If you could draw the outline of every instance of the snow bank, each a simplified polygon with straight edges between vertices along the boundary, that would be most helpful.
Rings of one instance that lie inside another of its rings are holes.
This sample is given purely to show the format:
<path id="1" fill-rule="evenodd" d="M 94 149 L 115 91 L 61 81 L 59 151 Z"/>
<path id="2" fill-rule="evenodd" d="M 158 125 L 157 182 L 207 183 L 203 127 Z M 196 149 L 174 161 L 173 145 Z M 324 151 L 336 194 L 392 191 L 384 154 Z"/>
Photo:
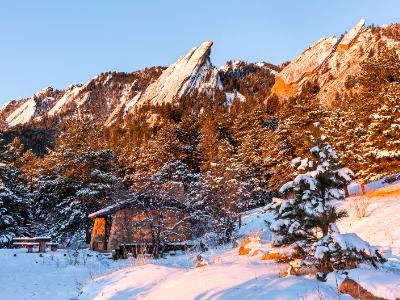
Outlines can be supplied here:
<path id="1" fill-rule="evenodd" d="M 397 213 L 400 211 L 400 196 L 393 196 L 395 197 L 376 198 L 368 200 L 368 206 L 366 212 L 367 216 L 359 220 L 356 214 L 353 202 L 353 198 L 349 198 L 345 201 L 338 204 L 340 208 L 346 209 L 349 213 L 349 217 L 342 220 L 337 224 L 341 232 L 346 233 L 355 232 L 363 239 L 369 242 L 371 245 L 376 246 L 384 247 L 389 250 L 389 249 L 396 255 L 400 255 L 400 214 Z"/>
<path id="2" fill-rule="evenodd" d="M 349 278 L 354 280 L 360 284 L 364 288 L 370 292 L 375 296 L 387 299 L 398 299 L 400 296 L 400 278 L 399 274 L 389 273 L 384 271 L 367 269 L 355 269 L 349 271 Z"/>
<path id="3" fill-rule="evenodd" d="M 0 250 L 0 263 L 2 270 L 8 276 L 0 276 L 1 300 L 24 299 L 142 299 L 311 299 L 337 299 L 336 287 L 344 279 L 345 275 L 330 274 L 326 283 L 311 278 L 290 276 L 282 278 L 278 275 L 287 269 L 287 264 L 279 264 L 270 260 L 261 260 L 262 254 L 271 249 L 271 235 L 265 225 L 265 221 L 272 221 L 271 214 L 265 213 L 262 207 L 242 214 L 242 225 L 235 235 L 240 239 L 257 234 L 262 238 L 260 252 L 254 256 L 238 256 L 238 248 L 232 249 L 232 245 L 211 249 L 201 255 L 210 263 L 203 268 L 195 268 L 197 252 L 178 253 L 165 259 L 144 261 L 140 264 L 132 259 L 122 260 L 115 262 L 93 252 L 85 250 L 79 254 L 79 264 L 74 265 L 69 262 L 74 260 L 74 256 L 66 251 L 48 252 L 41 258 L 38 253 L 29 254 L 24 250 Z M 400 209 L 400 197 L 381 198 L 371 203 L 368 216 L 359 220 L 351 215 L 338 224 L 342 233 L 354 232 L 375 246 L 385 246 L 390 260 L 378 270 L 365 266 L 349 271 L 349 277 L 377 296 L 392 299 L 400 296 L 400 257 L 393 255 L 399 255 L 400 217 L 397 213 Z M 348 233 L 342 242 L 357 248 L 364 247 Z M 351 200 L 339 202 L 341 207 L 351 210 Z M 339 299 L 353 299 L 342 294 Z"/>

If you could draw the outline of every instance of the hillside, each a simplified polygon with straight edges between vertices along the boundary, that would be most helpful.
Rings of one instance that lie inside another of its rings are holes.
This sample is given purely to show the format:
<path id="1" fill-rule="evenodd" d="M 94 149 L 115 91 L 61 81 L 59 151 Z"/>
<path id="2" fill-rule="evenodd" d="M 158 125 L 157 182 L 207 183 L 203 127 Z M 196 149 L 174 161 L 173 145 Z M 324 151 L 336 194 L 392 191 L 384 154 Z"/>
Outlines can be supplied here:
<path id="1" fill-rule="evenodd" d="M 72 84 L 65 90 L 56 90 L 51 87 L 44 88 L 30 98 L 14 101 L 9 101 L 1 107 L 0 119 L 4 120 L 2 125 L 3 129 L 10 129 L 17 126 L 29 124 L 33 125 L 42 123 L 44 119 L 53 119 L 58 116 L 63 120 L 75 115 L 88 115 L 101 125 L 110 126 L 122 118 L 138 109 L 144 105 L 161 105 L 176 103 L 182 97 L 198 93 L 213 97 L 216 91 L 224 89 L 220 76 L 231 77 L 230 72 L 235 74 L 235 79 L 238 80 L 237 73 L 234 66 L 226 65 L 220 70 L 211 64 L 211 53 L 212 41 L 206 41 L 198 47 L 191 49 L 186 55 L 182 56 L 173 64 L 167 68 L 161 67 L 154 67 L 130 73 L 110 72 L 102 73 L 85 84 Z M 257 63 L 246 69 L 242 76 L 262 70 L 266 70 L 273 77 L 278 67 L 265 63 Z M 246 68 L 246 62 L 240 62 L 241 68 Z"/>

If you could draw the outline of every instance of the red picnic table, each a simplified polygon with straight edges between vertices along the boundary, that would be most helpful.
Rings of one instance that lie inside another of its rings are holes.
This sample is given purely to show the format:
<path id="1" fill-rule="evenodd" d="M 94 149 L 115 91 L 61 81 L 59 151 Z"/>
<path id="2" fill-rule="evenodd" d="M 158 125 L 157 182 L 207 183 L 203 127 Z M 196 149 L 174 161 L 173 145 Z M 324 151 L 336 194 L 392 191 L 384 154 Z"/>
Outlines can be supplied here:
<path id="1" fill-rule="evenodd" d="M 32 253 L 33 251 L 33 247 L 35 246 L 39 246 L 39 252 L 45 252 L 46 248 L 46 244 L 47 245 L 51 247 L 51 251 L 56 251 L 57 249 L 57 244 L 53 243 L 50 243 L 52 239 L 49 237 L 35 237 L 31 238 L 27 237 L 23 237 L 19 238 L 13 238 L 13 245 L 15 245 L 28 248 L 28 253 Z"/>

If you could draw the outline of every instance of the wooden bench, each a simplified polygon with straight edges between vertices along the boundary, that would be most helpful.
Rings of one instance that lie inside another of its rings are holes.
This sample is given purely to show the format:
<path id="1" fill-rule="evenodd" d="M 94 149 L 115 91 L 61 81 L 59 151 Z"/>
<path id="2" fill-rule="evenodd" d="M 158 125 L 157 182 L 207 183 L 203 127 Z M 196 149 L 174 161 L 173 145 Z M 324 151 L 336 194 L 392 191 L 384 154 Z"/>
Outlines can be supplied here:
<path id="1" fill-rule="evenodd" d="M 35 237 L 31 238 L 27 237 L 23 237 L 21 238 L 13 238 L 13 245 L 27 248 L 28 249 L 28 253 L 32 253 L 33 251 L 33 247 L 38 246 L 39 250 L 38 252 L 45 252 L 46 250 L 46 246 L 50 247 L 51 251 L 56 251 L 58 246 L 58 244 L 54 243 L 51 242 L 51 238 L 49 237 Z"/>
<path id="2" fill-rule="evenodd" d="M 57 251 L 58 247 L 58 244 L 56 243 L 46 243 L 46 246 L 49 246 L 51 251 Z"/>
<path id="3" fill-rule="evenodd" d="M 118 248 L 112 250 L 112 258 L 115 260 L 122 259 L 126 259 L 128 256 L 130 252 L 135 259 L 139 254 L 147 255 L 146 254 L 150 255 L 154 252 L 155 248 L 153 245 L 144 243 L 137 243 L 133 244 L 120 244 Z M 172 251 L 187 251 L 194 246 L 186 243 L 176 243 L 172 244 L 160 245 L 159 251 L 164 253 L 168 253 Z"/>
<path id="4" fill-rule="evenodd" d="M 28 249 L 28 253 L 33 253 L 33 247 L 35 246 L 39 246 L 39 243 L 29 242 L 14 242 L 13 245 L 14 245 L 26 248 Z"/>

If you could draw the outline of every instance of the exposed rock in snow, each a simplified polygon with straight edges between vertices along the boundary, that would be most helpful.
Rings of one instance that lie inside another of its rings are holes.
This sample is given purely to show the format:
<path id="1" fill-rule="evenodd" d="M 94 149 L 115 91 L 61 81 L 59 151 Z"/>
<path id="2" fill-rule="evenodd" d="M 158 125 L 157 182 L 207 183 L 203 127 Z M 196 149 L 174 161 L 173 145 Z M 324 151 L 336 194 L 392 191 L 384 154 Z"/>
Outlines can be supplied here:
<path id="1" fill-rule="evenodd" d="M 271 73 L 271 74 L 275 75 L 279 73 L 276 70 L 272 69 L 268 63 L 262 62 L 257 62 L 255 65 L 261 68 L 269 70 Z"/>
<path id="2" fill-rule="evenodd" d="M 240 60 L 233 60 L 235 61 L 230 61 L 225 64 L 219 68 L 219 71 L 226 72 L 230 70 L 236 71 L 235 70 L 240 66 L 244 64 L 245 64 L 245 62 Z"/>

